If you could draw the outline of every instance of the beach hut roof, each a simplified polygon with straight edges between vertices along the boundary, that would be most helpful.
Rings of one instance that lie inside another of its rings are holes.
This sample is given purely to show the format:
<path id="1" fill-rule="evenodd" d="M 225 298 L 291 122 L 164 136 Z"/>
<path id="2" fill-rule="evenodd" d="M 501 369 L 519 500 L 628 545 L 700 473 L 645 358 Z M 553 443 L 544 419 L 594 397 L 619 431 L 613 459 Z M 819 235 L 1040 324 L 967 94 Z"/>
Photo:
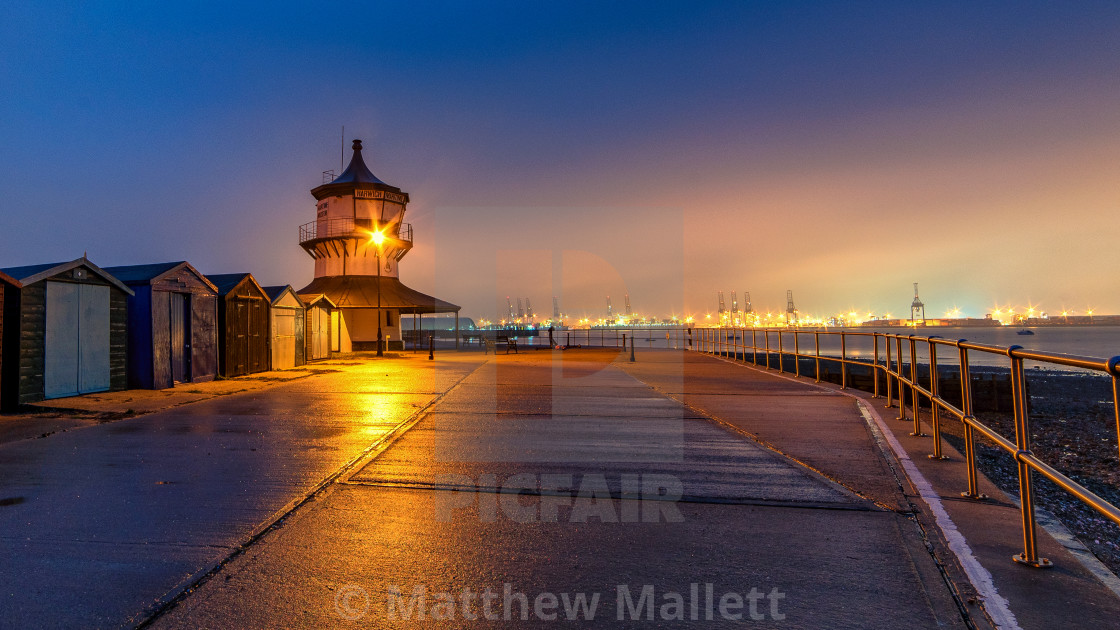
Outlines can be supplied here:
<path id="1" fill-rule="evenodd" d="M 18 288 L 22 286 L 22 285 L 19 281 L 4 273 L 0 271 L 0 281 L 10 284 Z"/>
<path id="2" fill-rule="evenodd" d="M 304 305 L 308 308 L 322 301 L 329 305 L 332 308 L 337 308 L 337 304 L 328 296 L 322 293 L 302 293 L 297 296 L 303 301 Z"/>
<path id="3" fill-rule="evenodd" d="M 291 292 L 293 297 L 302 304 L 302 300 L 292 287 L 289 285 L 278 285 L 274 286 L 262 287 L 264 291 L 274 305 L 286 292 Z"/>
<path id="4" fill-rule="evenodd" d="M 133 285 L 143 285 L 148 284 L 167 273 L 179 269 L 186 269 L 193 273 L 208 286 L 216 291 L 217 287 L 206 277 L 186 261 L 176 261 L 178 262 L 155 263 L 151 264 L 109 267 L 105 270 L 126 284 Z"/>
<path id="5" fill-rule="evenodd" d="M 50 263 L 0 269 L 4 273 L 19 281 L 21 285 L 26 286 L 65 272 L 80 266 L 85 266 L 97 275 L 129 295 L 134 295 L 133 291 L 113 275 L 95 265 L 84 256 L 69 262 Z"/>
<path id="6" fill-rule="evenodd" d="M 235 273 L 233 274 L 219 274 L 206 276 L 213 285 L 217 288 L 219 295 L 226 295 L 248 277 L 257 288 L 263 293 L 263 290 L 253 277 L 251 273 Z"/>

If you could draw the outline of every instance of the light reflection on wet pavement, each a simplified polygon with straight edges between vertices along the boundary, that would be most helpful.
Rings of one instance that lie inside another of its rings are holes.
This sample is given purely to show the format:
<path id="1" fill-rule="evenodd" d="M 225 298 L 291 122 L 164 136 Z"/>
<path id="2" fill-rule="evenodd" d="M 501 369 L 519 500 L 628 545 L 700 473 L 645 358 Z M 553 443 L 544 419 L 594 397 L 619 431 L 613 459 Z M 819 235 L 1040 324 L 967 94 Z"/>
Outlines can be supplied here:
<path id="1" fill-rule="evenodd" d="M 139 621 L 156 601 L 215 564 L 385 434 L 417 412 L 480 363 L 467 357 L 432 362 L 402 359 L 349 365 L 341 372 L 319 375 L 270 389 L 208 400 L 158 413 L 56 434 L 47 438 L 0 445 L 0 498 L 19 498 L 19 503 L 0 507 L 0 544 L 5 550 L 0 578 L 4 625 L 120 626 Z"/>

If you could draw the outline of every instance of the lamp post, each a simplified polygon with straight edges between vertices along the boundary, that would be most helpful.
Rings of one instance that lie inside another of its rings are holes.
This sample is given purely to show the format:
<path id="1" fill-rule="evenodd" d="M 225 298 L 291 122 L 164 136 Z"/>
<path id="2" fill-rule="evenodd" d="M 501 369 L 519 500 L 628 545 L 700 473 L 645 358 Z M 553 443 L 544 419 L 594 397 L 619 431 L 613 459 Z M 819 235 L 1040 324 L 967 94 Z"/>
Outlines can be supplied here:
<path id="1" fill-rule="evenodd" d="M 380 357 L 384 356 L 383 347 L 382 315 L 381 292 L 381 280 L 382 274 L 380 261 L 382 253 L 382 248 L 385 238 L 382 232 L 379 230 L 371 233 L 371 242 L 376 246 L 376 257 L 378 273 L 377 292 L 377 311 L 378 319 L 377 342 L 377 356 Z"/>

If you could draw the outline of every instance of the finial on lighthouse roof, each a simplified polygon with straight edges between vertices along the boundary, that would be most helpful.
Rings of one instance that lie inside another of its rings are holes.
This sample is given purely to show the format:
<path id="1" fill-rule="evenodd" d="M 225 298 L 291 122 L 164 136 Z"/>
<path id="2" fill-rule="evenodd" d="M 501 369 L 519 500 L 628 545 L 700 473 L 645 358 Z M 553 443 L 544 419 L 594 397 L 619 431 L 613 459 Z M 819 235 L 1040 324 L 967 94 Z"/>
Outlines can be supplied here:
<path id="1" fill-rule="evenodd" d="M 375 176 L 369 169 L 364 162 L 362 155 L 362 141 L 359 139 L 354 139 L 352 144 L 353 152 L 352 160 L 343 173 L 331 182 L 331 184 L 352 183 L 366 183 L 388 185 Z"/>

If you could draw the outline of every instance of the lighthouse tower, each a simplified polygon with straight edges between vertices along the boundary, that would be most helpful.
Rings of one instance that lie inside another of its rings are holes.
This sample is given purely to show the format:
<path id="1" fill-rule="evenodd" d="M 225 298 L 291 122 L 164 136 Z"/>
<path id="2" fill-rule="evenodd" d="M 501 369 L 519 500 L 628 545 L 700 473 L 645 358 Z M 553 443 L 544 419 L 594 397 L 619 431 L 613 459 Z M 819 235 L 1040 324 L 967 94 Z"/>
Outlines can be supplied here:
<path id="1" fill-rule="evenodd" d="M 338 307 L 341 313 L 337 334 L 339 351 L 376 350 L 379 329 L 389 350 L 403 348 L 400 317 L 406 315 L 459 312 L 458 306 L 408 288 L 400 282 L 398 264 L 413 246 L 413 227 L 403 221 L 409 199 L 409 194 L 381 180 L 370 171 L 362 157 L 362 140 L 354 140 L 352 161 L 338 178 L 310 190 L 317 203 L 315 220 L 299 228 L 299 244 L 314 260 L 314 281 L 298 292 L 302 296 L 327 295 Z"/>

